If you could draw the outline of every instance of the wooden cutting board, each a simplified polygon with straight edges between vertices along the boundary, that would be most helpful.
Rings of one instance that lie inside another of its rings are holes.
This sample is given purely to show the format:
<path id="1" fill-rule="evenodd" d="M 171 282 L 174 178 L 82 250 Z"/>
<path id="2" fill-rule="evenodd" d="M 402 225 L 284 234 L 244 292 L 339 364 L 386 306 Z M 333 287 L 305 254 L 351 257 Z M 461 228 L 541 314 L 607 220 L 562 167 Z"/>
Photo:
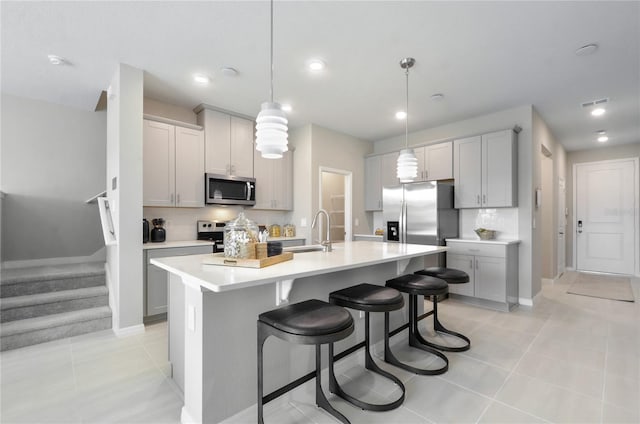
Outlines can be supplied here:
<path id="1" fill-rule="evenodd" d="M 203 259 L 203 264 L 235 267 L 258 268 L 262 268 L 293 259 L 293 252 L 285 252 L 281 254 L 261 259 L 242 259 L 228 258 L 224 257 L 224 253 L 218 253 L 210 255 Z"/>

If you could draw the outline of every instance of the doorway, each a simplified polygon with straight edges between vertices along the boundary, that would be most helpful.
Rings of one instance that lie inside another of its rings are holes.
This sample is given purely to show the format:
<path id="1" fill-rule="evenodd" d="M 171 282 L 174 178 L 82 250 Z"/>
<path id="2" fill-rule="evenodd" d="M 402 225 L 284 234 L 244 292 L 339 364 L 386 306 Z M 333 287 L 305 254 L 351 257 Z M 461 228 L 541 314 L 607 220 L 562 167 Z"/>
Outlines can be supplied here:
<path id="1" fill-rule="evenodd" d="M 326 210 L 329 214 L 331 223 L 330 230 L 331 241 L 336 242 L 340 242 L 352 239 L 351 212 L 352 195 L 351 190 L 351 184 L 352 172 L 330 168 L 320 167 L 320 208 Z M 325 234 L 326 231 L 323 226 L 320 234 Z"/>
<path id="2" fill-rule="evenodd" d="M 566 267 L 566 239 L 565 237 L 567 222 L 566 193 L 566 186 L 564 178 L 558 178 L 558 184 L 557 203 L 558 207 L 557 210 L 558 228 L 557 251 L 557 267 L 556 278 L 560 278 L 565 271 Z"/>
<path id="3" fill-rule="evenodd" d="M 574 164 L 574 225 L 576 232 L 574 246 L 576 269 L 580 271 L 590 271 L 631 275 L 637 269 L 636 260 L 639 241 L 638 236 L 638 189 L 637 185 L 638 159 L 627 159 Z"/>
<path id="4" fill-rule="evenodd" d="M 540 193 L 536 203 L 539 208 L 541 230 L 540 231 L 542 251 L 541 260 L 541 278 L 549 282 L 553 280 L 556 274 L 556 252 L 556 232 L 554 226 L 554 206 L 555 200 L 553 194 L 554 189 L 553 178 L 553 170 L 554 166 L 551 153 L 542 145 L 541 158 L 541 180 Z"/>

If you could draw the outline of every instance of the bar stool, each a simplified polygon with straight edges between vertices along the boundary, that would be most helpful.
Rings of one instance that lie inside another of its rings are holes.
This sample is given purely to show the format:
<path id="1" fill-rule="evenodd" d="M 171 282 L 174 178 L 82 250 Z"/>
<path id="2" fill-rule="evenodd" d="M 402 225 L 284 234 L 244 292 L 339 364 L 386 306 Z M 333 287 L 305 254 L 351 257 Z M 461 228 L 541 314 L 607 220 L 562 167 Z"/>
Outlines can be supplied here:
<path id="1" fill-rule="evenodd" d="M 286 341 L 297 344 L 314 344 L 316 360 L 315 374 L 316 386 L 316 405 L 325 410 L 342 423 L 350 424 L 349 420 L 342 414 L 331 406 L 322 390 L 321 383 L 321 344 L 332 343 L 348 337 L 354 330 L 354 323 L 350 313 L 345 309 L 317 299 L 312 299 L 287 306 L 260 314 L 257 323 L 258 371 L 258 423 L 263 424 L 263 376 L 263 348 L 265 340 L 270 336 L 274 336 Z"/>
<path id="2" fill-rule="evenodd" d="M 385 361 L 399 367 L 414 373 L 424 375 L 437 375 L 442 374 L 448 370 L 448 359 L 444 354 L 429 346 L 428 344 L 420 334 L 418 328 L 418 316 L 417 299 L 419 295 L 426 296 L 442 295 L 448 293 L 448 286 L 446 282 L 441 279 L 413 274 L 408 274 L 387 280 L 386 286 L 391 287 L 401 292 L 409 294 L 409 321 L 408 325 L 409 333 L 409 345 L 416 348 L 423 350 L 441 359 L 445 364 L 443 367 L 435 369 L 420 369 L 401 362 L 395 356 L 390 349 L 389 340 L 389 315 L 387 311 L 385 314 Z"/>
<path id="3" fill-rule="evenodd" d="M 386 378 L 398 385 L 402 392 L 401 396 L 395 401 L 385 404 L 373 404 L 362 401 L 348 394 L 339 386 L 334 373 L 334 348 L 333 343 L 329 343 L 329 371 L 330 391 L 345 400 L 362 409 L 376 411 L 387 411 L 397 408 L 403 403 L 405 396 L 405 388 L 402 382 L 395 376 L 379 367 L 374 361 L 370 352 L 370 312 L 386 312 L 401 309 L 404 305 L 404 299 L 401 293 L 394 289 L 386 287 L 364 283 L 333 292 L 329 294 L 329 303 L 336 305 L 365 312 L 365 368 Z"/>
<path id="4" fill-rule="evenodd" d="M 455 347 L 441 345 L 426 341 L 428 345 L 437 349 L 445 351 L 458 352 L 470 350 L 470 339 L 459 333 L 447 329 L 439 321 L 437 313 L 437 307 L 438 301 L 437 296 L 432 296 L 433 308 L 431 312 L 433 316 L 434 330 L 439 333 L 444 333 L 460 339 L 466 343 L 463 346 Z M 456 269 L 440 267 L 430 267 L 423 270 L 415 272 L 415 274 L 433 277 L 441 279 L 445 281 L 449 284 L 464 284 L 470 281 L 467 273 Z"/>

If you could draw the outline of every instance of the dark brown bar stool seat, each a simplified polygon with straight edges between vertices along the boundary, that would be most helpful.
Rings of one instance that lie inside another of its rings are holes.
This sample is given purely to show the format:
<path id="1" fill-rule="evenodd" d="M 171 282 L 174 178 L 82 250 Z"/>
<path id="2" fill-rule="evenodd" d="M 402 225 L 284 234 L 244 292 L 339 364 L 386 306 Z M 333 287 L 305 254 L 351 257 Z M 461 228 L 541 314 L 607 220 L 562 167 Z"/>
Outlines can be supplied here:
<path id="1" fill-rule="evenodd" d="M 420 334 L 418 328 L 418 313 L 417 302 L 418 296 L 436 296 L 448 293 L 448 286 L 445 281 L 437 278 L 424 276 L 413 274 L 408 274 L 387 280 L 386 286 L 408 294 L 409 296 L 409 345 L 427 352 L 439 358 L 446 364 L 440 368 L 434 369 L 420 369 L 401 362 L 395 356 L 390 349 L 389 340 L 389 318 L 388 313 L 385 313 L 385 361 L 399 367 L 414 373 L 424 375 L 436 375 L 444 373 L 448 370 L 448 359 L 444 354 L 429 346 L 428 344 Z"/>
<path id="2" fill-rule="evenodd" d="M 440 322 L 438 318 L 437 309 L 438 300 L 437 296 L 432 296 L 433 308 L 431 312 L 433 316 L 434 330 L 439 333 L 447 334 L 461 339 L 464 343 L 462 346 L 446 346 L 427 341 L 428 345 L 437 349 L 445 351 L 459 352 L 469 350 L 470 348 L 470 339 L 463 335 L 445 328 Z M 468 274 L 463 271 L 451 268 L 437 267 L 430 267 L 414 273 L 420 275 L 438 278 L 443 280 L 450 284 L 464 284 L 470 281 Z"/>
<path id="3" fill-rule="evenodd" d="M 329 302 L 336 305 L 365 312 L 365 368 L 389 379 L 399 386 L 402 392 L 401 396 L 395 401 L 385 404 L 373 404 L 362 401 L 346 393 L 339 385 L 335 377 L 333 343 L 329 343 L 329 369 L 330 391 L 338 396 L 363 409 L 377 411 L 387 411 L 397 408 L 403 403 L 405 396 L 405 388 L 402 382 L 395 376 L 379 367 L 374 361 L 370 352 L 370 312 L 386 312 L 401 309 L 404 305 L 404 299 L 401 293 L 394 289 L 386 287 L 364 283 L 333 292 L 329 294 Z"/>
<path id="4" fill-rule="evenodd" d="M 316 366 L 315 370 L 316 390 L 316 405 L 325 410 L 342 423 L 349 424 L 349 420 L 342 414 L 331 406 L 321 388 L 321 344 L 333 343 L 349 336 L 354 330 L 354 324 L 352 316 L 346 309 L 320 300 L 314 299 L 297 303 L 260 314 L 257 323 L 258 373 L 258 423 L 263 424 L 263 407 L 264 403 L 263 388 L 263 348 L 265 340 L 270 336 L 274 336 L 286 341 L 297 344 L 314 344 L 316 348 Z"/>

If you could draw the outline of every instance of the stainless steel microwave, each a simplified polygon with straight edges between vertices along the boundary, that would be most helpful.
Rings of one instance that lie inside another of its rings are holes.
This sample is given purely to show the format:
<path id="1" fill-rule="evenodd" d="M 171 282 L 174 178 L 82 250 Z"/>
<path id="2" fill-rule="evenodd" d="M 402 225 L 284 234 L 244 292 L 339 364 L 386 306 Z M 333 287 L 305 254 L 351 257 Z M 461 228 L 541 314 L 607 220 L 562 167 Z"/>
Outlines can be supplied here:
<path id="1" fill-rule="evenodd" d="M 205 204 L 235 205 L 240 205 L 251 206 L 255 205 L 255 188 L 256 180 L 253 178 L 240 177 L 207 173 L 205 176 Z"/>

